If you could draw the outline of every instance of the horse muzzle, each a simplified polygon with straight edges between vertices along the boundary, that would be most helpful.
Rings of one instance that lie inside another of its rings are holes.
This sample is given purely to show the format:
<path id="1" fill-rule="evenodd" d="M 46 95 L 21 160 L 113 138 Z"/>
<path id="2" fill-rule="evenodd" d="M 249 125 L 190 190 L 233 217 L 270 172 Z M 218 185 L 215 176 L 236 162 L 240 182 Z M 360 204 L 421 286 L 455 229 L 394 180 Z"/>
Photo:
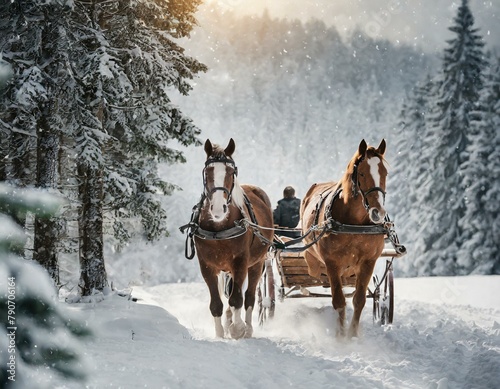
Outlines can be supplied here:
<path id="1" fill-rule="evenodd" d="M 219 222 L 227 218 L 228 214 L 228 210 L 229 208 L 227 204 L 223 204 L 219 205 L 217 204 L 211 204 L 209 210 L 210 214 L 212 218 L 215 222 Z"/>
<path id="2" fill-rule="evenodd" d="M 229 206 L 231 199 L 229 192 L 226 190 L 216 193 L 212 193 L 209 199 L 209 205 L 210 203 L 209 212 L 214 222 L 220 222 L 226 219 L 229 213 Z M 225 197 L 224 194 L 228 194 L 228 198 Z"/>
<path id="3" fill-rule="evenodd" d="M 376 224 L 380 224 L 384 222 L 386 214 L 385 210 L 378 210 L 380 209 L 373 207 L 375 208 L 370 208 L 368 212 L 370 220 L 374 223 Z"/>

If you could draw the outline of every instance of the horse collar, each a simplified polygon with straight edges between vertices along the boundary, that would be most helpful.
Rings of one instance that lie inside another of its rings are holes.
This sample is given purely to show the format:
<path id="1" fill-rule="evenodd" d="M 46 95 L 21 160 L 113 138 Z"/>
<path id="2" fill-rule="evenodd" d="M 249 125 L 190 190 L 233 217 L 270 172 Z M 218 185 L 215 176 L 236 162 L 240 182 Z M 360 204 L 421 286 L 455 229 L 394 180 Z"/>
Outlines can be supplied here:
<path id="1" fill-rule="evenodd" d="M 203 193 L 199 202 L 192 208 L 191 222 L 179 228 L 183 232 L 187 229 L 191 229 L 190 238 L 197 236 L 200 238 L 210 240 L 222 240 L 235 238 L 244 234 L 247 230 L 246 226 L 241 222 L 245 220 L 245 217 L 235 222 L 235 226 L 222 231 L 212 231 L 204 230 L 199 226 L 201 210 L 203 208 L 203 204 L 208 197 L 205 193 Z M 251 203 L 246 194 L 244 194 L 244 201 L 247 208 L 250 219 L 252 223 L 257 224 L 258 222 Z M 190 256 L 186 255 L 187 258 L 192 259 L 188 257 Z"/>

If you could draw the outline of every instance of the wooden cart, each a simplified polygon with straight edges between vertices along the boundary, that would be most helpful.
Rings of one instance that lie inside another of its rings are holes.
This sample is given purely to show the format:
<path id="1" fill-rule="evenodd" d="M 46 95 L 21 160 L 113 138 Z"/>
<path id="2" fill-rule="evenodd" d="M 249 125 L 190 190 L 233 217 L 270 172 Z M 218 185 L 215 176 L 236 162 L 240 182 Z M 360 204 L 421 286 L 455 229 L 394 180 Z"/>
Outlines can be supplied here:
<path id="1" fill-rule="evenodd" d="M 307 265 L 302 251 L 290 251 L 278 249 L 270 251 L 266 260 L 258 291 L 259 321 L 261 325 L 268 318 L 273 317 L 275 309 L 276 293 L 278 298 L 282 302 L 287 298 L 316 297 L 331 297 L 330 286 L 324 265 L 323 264 L 320 278 L 316 278 L 309 275 Z M 385 269 L 381 277 L 373 276 L 373 286 L 368 288 L 367 298 L 373 298 L 373 321 L 382 325 L 392 324 L 394 313 L 394 291 L 393 260 L 404 255 L 404 251 L 397 252 L 388 240 L 380 258 L 385 257 Z M 355 274 L 348 269 L 342 278 L 345 298 L 353 297 L 356 280 Z M 291 238 L 275 235 L 275 242 L 284 243 Z"/>

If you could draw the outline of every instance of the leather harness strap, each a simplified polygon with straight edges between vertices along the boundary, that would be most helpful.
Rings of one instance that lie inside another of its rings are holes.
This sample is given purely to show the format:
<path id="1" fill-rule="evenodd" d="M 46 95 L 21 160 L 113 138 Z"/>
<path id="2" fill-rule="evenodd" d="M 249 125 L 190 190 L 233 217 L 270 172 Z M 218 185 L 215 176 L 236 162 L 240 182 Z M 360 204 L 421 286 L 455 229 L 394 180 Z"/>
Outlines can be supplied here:
<path id="1" fill-rule="evenodd" d="M 247 228 L 246 224 L 241 222 L 246 219 L 245 218 L 235 221 L 235 226 L 230 228 L 218 231 L 211 231 L 202 229 L 199 224 L 199 219 L 202 206 L 207 196 L 203 194 L 198 204 L 193 207 L 191 220 L 188 224 L 178 227 L 183 234 L 188 229 L 188 234 L 186 238 L 185 251 L 185 255 L 187 259 L 193 259 L 195 254 L 194 238 L 195 236 L 201 239 L 208 240 L 223 240 L 236 238 L 242 236 L 247 232 Z M 252 205 L 246 194 L 244 194 L 244 201 L 246 206 L 252 223 L 256 225 L 258 224 Z"/>

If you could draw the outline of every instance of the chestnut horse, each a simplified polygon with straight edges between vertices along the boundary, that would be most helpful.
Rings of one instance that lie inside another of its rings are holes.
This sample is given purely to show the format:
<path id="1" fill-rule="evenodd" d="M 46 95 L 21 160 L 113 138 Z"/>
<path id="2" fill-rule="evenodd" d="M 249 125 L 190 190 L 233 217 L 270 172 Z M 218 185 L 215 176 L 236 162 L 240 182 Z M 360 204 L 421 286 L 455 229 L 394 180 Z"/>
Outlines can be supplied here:
<path id="1" fill-rule="evenodd" d="M 235 339 L 252 336 L 252 314 L 255 301 L 256 289 L 263 271 L 264 262 L 269 245 L 264 243 L 240 222 L 246 219 L 266 228 L 262 230 L 262 235 L 271 242 L 273 235 L 273 221 L 271 203 L 266 193 L 256 186 L 239 184 L 237 178 L 237 168 L 232 157 L 236 144 L 231 138 L 225 150 L 207 140 L 204 147 L 207 157 L 203 171 L 204 192 L 199 205 L 198 227 L 194 229 L 194 241 L 202 275 L 210 292 L 210 310 L 215 322 L 215 332 L 217 337 L 223 337 L 228 334 Z M 222 325 L 223 303 L 221 299 L 218 274 L 226 271 L 231 277 L 229 296 L 225 326 Z M 240 318 L 243 305 L 245 312 L 245 319 Z"/>
<path id="2" fill-rule="evenodd" d="M 347 170 L 340 181 L 314 184 L 303 198 L 301 209 L 302 229 L 306 231 L 319 223 L 340 223 L 344 225 L 353 225 L 366 226 L 383 224 L 386 214 L 384 207 L 387 170 L 384 158 L 386 146 L 384 139 L 376 149 L 362 140 L 356 152 L 347 166 Z M 346 300 L 344 295 L 342 278 L 355 275 L 355 291 L 352 299 L 354 311 L 348 334 L 349 338 L 358 336 L 359 321 L 366 299 L 366 291 L 377 260 L 380 256 L 384 247 L 384 233 L 370 234 L 357 233 L 341 234 L 325 227 L 327 232 L 320 237 L 310 234 L 305 237 L 305 243 L 310 243 L 319 238 L 316 244 L 312 244 L 304 253 L 310 276 L 319 277 L 321 272 L 320 265 L 325 264 L 331 290 L 333 308 L 338 312 L 338 321 L 337 336 L 343 336 L 345 332 L 344 327 Z"/>

